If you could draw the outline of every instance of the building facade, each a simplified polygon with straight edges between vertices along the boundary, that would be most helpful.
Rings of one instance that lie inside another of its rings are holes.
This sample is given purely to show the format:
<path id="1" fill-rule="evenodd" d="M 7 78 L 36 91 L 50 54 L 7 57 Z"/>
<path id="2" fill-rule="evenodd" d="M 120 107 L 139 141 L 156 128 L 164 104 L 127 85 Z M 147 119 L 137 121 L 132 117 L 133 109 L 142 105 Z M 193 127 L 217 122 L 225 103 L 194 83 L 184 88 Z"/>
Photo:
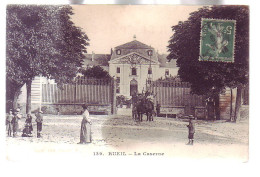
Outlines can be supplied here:
<path id="1" fill-rule="evenodd" d="M 166 62 L 166 57 L 158 54 L 154 48 L 145 44 L 134 39 L 133 41 L 124 44 L 116 47 L 112 50 L 112 54 L 109 63 L 109 72 L 110 76 L 114 77 L 117 83 L 117 87 L 116 91 L 117 95 L 123 95 L 129 97 L 134 93 L 141 93 L 148 86 L 150 82 L 162 78 L 173 76 L 177 76 L 178 70 L 174 61 L 170 63 Z"/>

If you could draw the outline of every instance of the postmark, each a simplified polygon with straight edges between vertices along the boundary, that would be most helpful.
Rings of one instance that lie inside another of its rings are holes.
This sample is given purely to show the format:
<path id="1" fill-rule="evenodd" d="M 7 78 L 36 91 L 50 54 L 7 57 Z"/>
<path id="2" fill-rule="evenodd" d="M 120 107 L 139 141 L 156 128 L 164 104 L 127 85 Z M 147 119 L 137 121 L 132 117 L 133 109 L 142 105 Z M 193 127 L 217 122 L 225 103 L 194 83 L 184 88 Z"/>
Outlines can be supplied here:
<path id="1" fill-rule="evenodd" d="M 200 49 L 200 52 L 199 61 L 203 61 L 224 62 L 234 62 L 234 51 L 235 45 L 236 21 L 234 20 L 212 19 L 202 18 L 201 23 Z"/>

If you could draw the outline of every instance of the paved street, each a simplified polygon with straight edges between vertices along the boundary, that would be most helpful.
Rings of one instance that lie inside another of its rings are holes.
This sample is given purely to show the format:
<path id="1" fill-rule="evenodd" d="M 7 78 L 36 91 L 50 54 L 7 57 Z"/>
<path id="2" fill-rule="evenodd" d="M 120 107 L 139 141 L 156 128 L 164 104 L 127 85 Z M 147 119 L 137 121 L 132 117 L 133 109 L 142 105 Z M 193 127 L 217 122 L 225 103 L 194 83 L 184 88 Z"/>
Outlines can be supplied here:
<path id="1" fill-rule="evenodd" d="M 29 154 L 43 154 L 57 152 L 59 153 L 68 152 L 90 156 L 93 156 L 95 152 L 102 152 L 102 155 L 109 156 L 109 152 L 122 152 L 129 156 L 133 156 L 139 153 L 144 156 L 143 152 L 150 153 L 159 153 L 154 155 L 163 154 L 163 156 L 181 158 L 197 158 L 236 159 L 243 161 L 247 161 L 248 141 L 248 120 L 236 124 L 234 123 L 220 121 L 218 122 L 209 122 L 196 120 L 196 125 L 195 142 L 194 146 L 187 146 L 187 121 L 174 119 L 156 118 L 154 122 L 135 122 L 128 116 L 119 116 L 93 115 L 92 118 L 93 123 L 92 127 L 93 143 L 86 145 L 79 145 L 80 124 L 82 117 L 71 115 L 70 116 L 44 115 L 43 138 L 36 139 L 36 125 L 33 126 L 34 130 L 33 132 L 34 136 L 30 138 L 20 136 L 15 138 L 7 137 L 7 159 L 16 161 L 23 159 Z M 23 126 L 24 119 L 20 121 L 20 127 Z"/>

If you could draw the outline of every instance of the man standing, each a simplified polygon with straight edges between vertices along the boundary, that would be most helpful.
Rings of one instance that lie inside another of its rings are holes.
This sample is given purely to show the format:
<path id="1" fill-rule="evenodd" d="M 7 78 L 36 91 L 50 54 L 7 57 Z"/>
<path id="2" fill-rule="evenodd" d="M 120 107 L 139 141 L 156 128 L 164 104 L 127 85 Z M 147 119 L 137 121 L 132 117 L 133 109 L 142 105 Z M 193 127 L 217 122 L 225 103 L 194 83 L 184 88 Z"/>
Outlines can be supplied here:
<path id="1" fill-rule="evenodd" d="M 161 105 L 157 102 L 159 101 L 157 101 L 156 108 L 156 116 L 159 117 Z"/>
<path id="2" fill-rule="evenodd" d="M 44 112 L 40 111 L 39 112 L 35 114 L 36 118 L 37 128 L 37 138 L 41 138 L 41 134 L 42 128 L 43 117 L 42 113 Z"/>
<path id="3" fill-rule="evenodd" d="M 19 108 L 15 110 L 13 118 L 11 122 L 12 123 L 13 133 L 13 137 L 16 137 L 19 126 L 18 123 L 19 119 L 21 119 L 21 115 L 19 113 L 20 109 Z"/>
<path id="4" fill-rule="evenodd" d="M 189 124 L 187 125 L 188 129 L 188 134 L 189 132 L 188 136 L 189 142 L 188 141 L 187 145 L 193 145 L 194 138 L 195 128 L 193 120 L 194 119 L 193 115 L 190 115 L 189 118 Z"/>
<path id="5" fill-rule="evenodd" d="M 11 137 L 12 129 L 12 120 L 14 116 L 13 115 L 12 108 L 11 110 L 10 108 L 9 113 L 7 113 L 6 118 L 6 125 L 8 136 Z"/>

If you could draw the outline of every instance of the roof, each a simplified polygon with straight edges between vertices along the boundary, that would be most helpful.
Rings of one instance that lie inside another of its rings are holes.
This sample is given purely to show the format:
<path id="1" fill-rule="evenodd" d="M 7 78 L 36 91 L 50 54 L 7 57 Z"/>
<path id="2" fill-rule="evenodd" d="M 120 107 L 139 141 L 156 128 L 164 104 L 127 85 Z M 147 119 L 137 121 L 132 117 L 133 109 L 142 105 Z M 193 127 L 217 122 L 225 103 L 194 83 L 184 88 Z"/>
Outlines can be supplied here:
<path id="1" fill-rule="evenodd" d="M 114 48 L 119 49 L 153 49 L 152 47 L 145 44 L 136 40 L 133 40 L 133 41 L 120 45 Z"/>
<path id="2" fill-rule="evenodd" d="M 108 61 L 110 60 L 111 56 L 110 54 L 96 54 L 92 53 L 94 54 L 85 54 L 85 58 L 82 60 L 84 61 L 83 64 L 85 66 L 89 65 L 94 66 L 98 65 L 101 66 L 109 66 Z M 92 62 L 92 58 L 93 56 L 93 60 Z"/>
<path id="3" fill-rule="evenodd" d="M 132 41 L 118 46 L 116 46 L 112 52 L 111 60 L 115 59 L 128 54 L 134 52 L 138 53 L 143 56 L 147 58 L 150 58 L 155 61 L 158 61 L 157 55 L 155 49 L 150 46 L 147 45 L 139 41 L 135 40 Z M 150 57 L 147 52 L 148 50 L 152 50 L 153 51 L 153 55 Z M 117 54 L 116 51 L 119 50 L 122 52 L 119 54 Z"/>
<path id="4" fill-rule="evenodd" d="M 173 59 L 169 61 L 168 62 L 167 55 L 168 54 L 157 54 L 159 63 L 160 63 L 160 67 L 164 67 L 171 68 L 177 67 L 176 62 L 176 61 L 177 60 Z"/>

